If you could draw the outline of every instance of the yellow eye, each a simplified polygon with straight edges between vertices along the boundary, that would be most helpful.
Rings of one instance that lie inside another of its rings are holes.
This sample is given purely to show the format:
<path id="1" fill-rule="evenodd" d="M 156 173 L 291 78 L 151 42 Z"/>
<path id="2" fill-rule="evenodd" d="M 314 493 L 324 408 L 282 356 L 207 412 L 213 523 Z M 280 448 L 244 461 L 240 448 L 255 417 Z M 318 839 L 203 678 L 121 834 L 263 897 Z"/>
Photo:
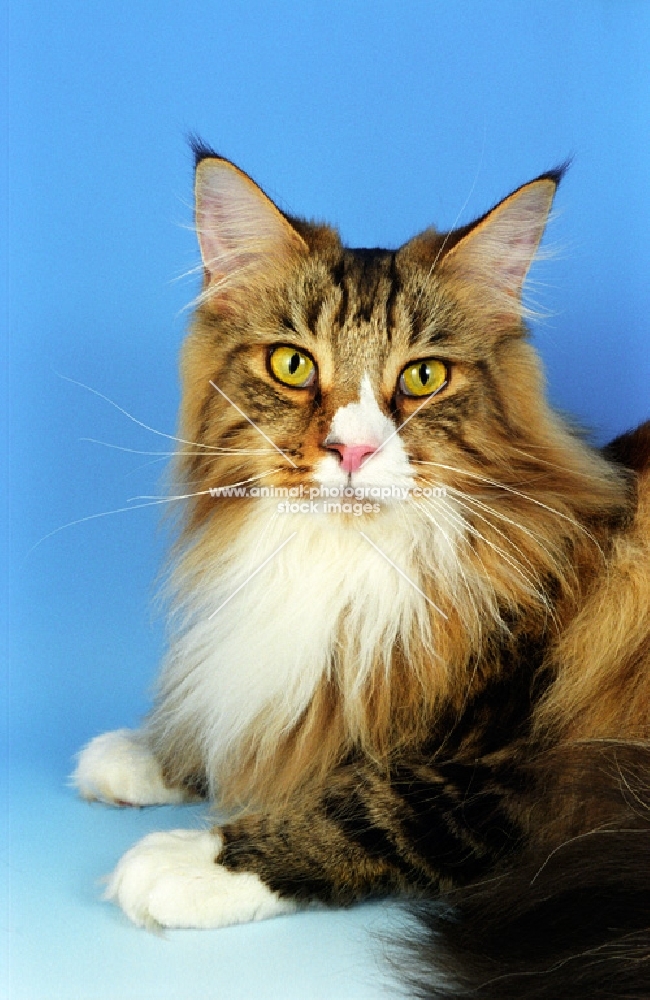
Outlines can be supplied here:
<path id="1" fill-rule="evenodd" d="M 448 379 L 448 370 L 444 363 L 436 359 L 428 358 L 414 363 L 408 366 L 402 371 L 398 385 L 399 392 L 407 396 L 422 397 L 432 395 L 444 386 Z"/>
<path id="2" fill-rule="evenodd" d="M 291 346 L 279 346 L 272 349 L 269 358 L 269 365 L 271 372 L 277 380 L 286 385 L 297 388 L 304 388 L 309 386 L 314 382 L 316 375 L 316 367 L 314 361 L 306 354 Z"/>

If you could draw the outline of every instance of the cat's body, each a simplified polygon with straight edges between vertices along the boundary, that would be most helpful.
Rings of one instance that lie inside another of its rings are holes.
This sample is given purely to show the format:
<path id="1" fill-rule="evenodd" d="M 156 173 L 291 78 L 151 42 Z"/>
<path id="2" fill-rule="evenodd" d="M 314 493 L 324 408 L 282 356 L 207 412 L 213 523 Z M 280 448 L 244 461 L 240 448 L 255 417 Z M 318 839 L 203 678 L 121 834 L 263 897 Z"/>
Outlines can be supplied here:
<path id="1" fill-rule="evenodd" d="M 429 229 L 396 252 L 344 249 L 333 230 L 283 217 L 246 175 L 204 148 L 197 149 L 197 225 L 205 269 L 205 286 L 184 354 L 178 486 L 187 499 L 174 579 L 175 626 L 154 709 L 142 733 L 105 734 L 82 752 L 75 779 L 84 796 L 145 805 L 209 793 L 240 815 L 213 833 L 183 831 L 146 838 L 121 860 L 108 891 L 137 923 L 211 927 L 287 911 L 312 900 L 339 903 L 394 892 L 426 897 L 534 863 L 567 841 L 603 827 L 644 833 L 650 733 L 650 424 L 598 454 L 570 432 L 545 402 L 538 362 L 524 332 L 521 287 L 539 243 L 559 174 L 550 173 L 523 187 L 473 225 L 442 236 Z M 284 489 L 286 498 L 210 495 L 216 486 Z"/>

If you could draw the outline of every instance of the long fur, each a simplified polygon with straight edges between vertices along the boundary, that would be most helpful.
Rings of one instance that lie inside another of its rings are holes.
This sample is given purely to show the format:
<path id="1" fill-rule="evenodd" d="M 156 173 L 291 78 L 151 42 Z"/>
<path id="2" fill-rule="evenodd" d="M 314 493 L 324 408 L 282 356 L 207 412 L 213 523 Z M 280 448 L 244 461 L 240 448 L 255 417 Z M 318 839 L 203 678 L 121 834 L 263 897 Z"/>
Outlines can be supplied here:
<path id="1" fill-rule="evenodd" d="M 564 796 L 601 817 L 600 822 L 583 832 L 565 836 L 556 846 L 536 844 L 517 860 L 481 882 L 450 892 L 444 902 L 422 903 L 415 910 L 421 928 L 398 961 L 406 975 L 415 997 L 430 1000 L 639 1000 L 647 1000 L 650 992 L 650 746 L 609 741 L 571 747 L 570 780 L 564 784 Z M 552 761 L 553 771 L 568 764 L 557 752 Z"/>
<path id="2" fill-rule="evenodd" d="M 356 789 L 323 814 L 314 805 L 337 767 L 356 755 L 368 766 L 387 803 L 403 802 L 418 830 L 417 855 L 428 835 L 417 824 L 440 792 L 449 799 L 437 834 L 453 842 L 463 821 L 476 851 L 495 834 L 497 867 L 492 874 L 417 910 L 425 930 L 410 974 L 416 996 L 462 1000 L 650 997 L 649 697 L 650 433 L 647 426 L 598 454 L 547 405 L 539 362 L 525 334 L 522 285 L 537 249 L 559 176 L 549 173 L 517 191 L 476 223 L 445 235 L 428 229 L 396 252 L 344 249 L 334 230 L 285 217 L 247 177 L 230 164 L 198 150 L 197 223 L 205 281 L 182 360 L 183 398 L 179 438 L 196 446 L 176 463 L 178 493 L 187 497 L 173 578 L 172 641 L 145 736 L 171 786 L 203 787 L 227 805 L 260 810 L 264 821 L 232 827 L 225 838 L 229 865 L 263 864 L 262 835 L 270 858 L 262 876 L 296 887 L 274 864 L 273 848 L 290 856 L 289 817 L 298 823 L 300 847 L 312 832 L 295 803 L 309 800 L 323 831 L 323 855 L 350 830 L 368 873 L 390 868 L 390 851 L 400 846 L 402 816 L 385 816 Z M 325 442 L 333 431 L 347 444 L 382 443 L 366 474 L 383 482 L 429 487 L 430 495 L 383 507 L 374 518 L 282 515 L 271 501 L 214 497 L 214 487 L 261 483 L 287 489 L 332 481 L 340 471 Z M 516 790 L 485 784 L 482 802 L 499 801 L 476 825 L 502 822 L 522 837 L 504 859 L 498 831 L 471 830 L 472 744 L 501 723 L 491 693 L 529 683 L 520 700 L 529 714 L 479 761 L 485 773 L 500 759 Z M 282 387 L 269 371 L 269 350 L 288 343 L 316 358 L 319 374 L 314 391 Z M 425 402 L 399 394 L 403 365 L 435 356 L 453 372 L 442 392 Z M 345 898 L 344 854 L 337 847 L 331 884 L 312 890 L 328 898 Z M 467 737 L 445 771 L 444 746 L 468 704 Z M 271 836 L 265 824 L 286 808 L 287 824 Z M 373 816 L 389 849 L 377 850 Z M 441 865 L 437 884 L 452 882 Z"/>
<path id="3" fill-rule="evenodd" d="M 170 783 L 192 782 L 199 771 L 204 785 L 230 805 L 252 802 L 262 807 L 287 799 L 299 786 L 324 776 L 355 747 L 378 759 L 425 736 L 443 701 L 460 707 L 491 666 L 476 666 L 488 634 L 507 631 L 510 616 L 528 614 L 532 631 L 560 630 L 606 557 L 609 524 L 622 516 L 629 501 L 626 476 L 583 445 L 545 404 L 538 360 L 522 333 L 520 288 L 543 228 L 555 181 L 550 175 L 520 190 L 460 239 L 427 231 L 396 253 L 345 251 L 333 230 L 287 219 L 233 166 L 207 158 L 197 173 L 197 215 L 205 262 L 205 289 L 182 361 L 183 389 L 180 437 L 198 446 L 177 464 L 177 493 L 188 497 L 173 584 L 174 628 L 148 733 Z M 346 426 L 370 392 L 380 418 L 368 426 L 392 428 L 393 440 L 368 467 L 369 482 L 410 482 L 440 493 L 431 500 L 413 499 L 364 520 L 364 533 L 405 575 L 396 581 L 395 569 L 360 535 L 355 517 L 282 519 L 259 500 L 212 499 L 213 487 L 256 483 L 287 487 L 328 478 L 321 441 L 333 427 Z M 441 330 L 453 330 L 458 358 L 447 398 L 418 410 L 407 399 L 399 416 L 386 413 L 403 357 L 429 351 L 430 316 Z M 325 402 L 317 411 L 273 385 L 264 366 L 264 346 L 285 328 L 318 357 Z M 507 259 L 498 288 L 481 297 L 467 290 L 486 287 L 486 270 L 493 259 Z M 258 576 L 231 596 L 295 530 L 296 536 Z M 293 464 L 268 445 L 241 412 L 264 428 Z M 358 315 L 366 315 L 373 337 L 359 337 Z M 266 234 L 263 248 L 249 244 L 254 231 Z M 392 343 L 387 341 L 386 316 L 392 320 Z M 374 373 L 387 366 L 383 382 Z"/>

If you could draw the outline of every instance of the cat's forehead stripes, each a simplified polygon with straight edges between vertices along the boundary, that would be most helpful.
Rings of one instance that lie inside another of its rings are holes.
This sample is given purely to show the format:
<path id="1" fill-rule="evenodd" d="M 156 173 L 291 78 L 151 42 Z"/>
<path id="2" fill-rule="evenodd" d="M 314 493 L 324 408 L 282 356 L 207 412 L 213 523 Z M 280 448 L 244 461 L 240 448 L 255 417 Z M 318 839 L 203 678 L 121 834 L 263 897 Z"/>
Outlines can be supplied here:
<path id="1" fill-rule="evenodd" d="M 341 282 L 348 289 L 345 299 L 346 311 L 339 316 L 339 322 L 342 327 L 348 322 L 369 322 L 379 309 L 385 309 L 389 296 L 391 281 L 391 261 L 394 255 L 382 250 L 372 249 L 358 249 L 344 254 Z"/>
<path id="2" fill-rule="evenodd" d="M 400 260 L 400 253 L 382 249 L 340 249 L 336 261 L 321 275 L 322 281 L 312 287 L 306 296 L 302 283 L 296 291 L 304 324 L 314 336 L 329 339 L 342 359 L 350 361 L 362 354 L 377 368 L 392 348 L 407 350 L 420 347 L 425 351 L 432 347 L 447 345 L 454 339 L 453 323 L 432 287 L 431 274 L 416 263 Z"/>
<path id="3" fill-rule="evenodd" d="M 385 332 L 390 341 L 395 320 L 394 312 L 395 298 L 401 288 L 400 277 L 395 266 L 395 253 L 379 249 L 341 249 L 339 259 L 330 267 L 328 277 L 329 291 L 335 294 L 336 307 L 330 317 L 332 332 L 346 333 L 365 324 L 373 323 L 374 327 Z M 310 331 L 317 332 L 328 297 L 321 294 L 320 300 L 308 302 L 305 318 Z"/>

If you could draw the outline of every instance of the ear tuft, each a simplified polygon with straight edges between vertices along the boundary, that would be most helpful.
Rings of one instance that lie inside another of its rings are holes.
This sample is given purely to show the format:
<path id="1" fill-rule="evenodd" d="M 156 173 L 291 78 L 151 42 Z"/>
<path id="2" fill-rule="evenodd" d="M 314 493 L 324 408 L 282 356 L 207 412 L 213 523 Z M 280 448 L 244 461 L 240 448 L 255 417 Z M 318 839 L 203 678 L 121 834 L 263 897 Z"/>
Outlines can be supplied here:
<path id="1" fill-rule="evenodd" d="M 219 154 L 214 149 L 204 142 L 200 136 L 194 132 L 187 133 L 187 140 L 194 158 L 194 167 L 196 168 L 203 159 L 212 158 L 219 158 Z"/>
<path id="2" fill-rule="evenodd" d="M 571 155 L 556 167 L 551 169 L 539 176 L 536 180 L 550 179 L 557 188 L 571 166 L 573 161 L 573 156 Z"/>

